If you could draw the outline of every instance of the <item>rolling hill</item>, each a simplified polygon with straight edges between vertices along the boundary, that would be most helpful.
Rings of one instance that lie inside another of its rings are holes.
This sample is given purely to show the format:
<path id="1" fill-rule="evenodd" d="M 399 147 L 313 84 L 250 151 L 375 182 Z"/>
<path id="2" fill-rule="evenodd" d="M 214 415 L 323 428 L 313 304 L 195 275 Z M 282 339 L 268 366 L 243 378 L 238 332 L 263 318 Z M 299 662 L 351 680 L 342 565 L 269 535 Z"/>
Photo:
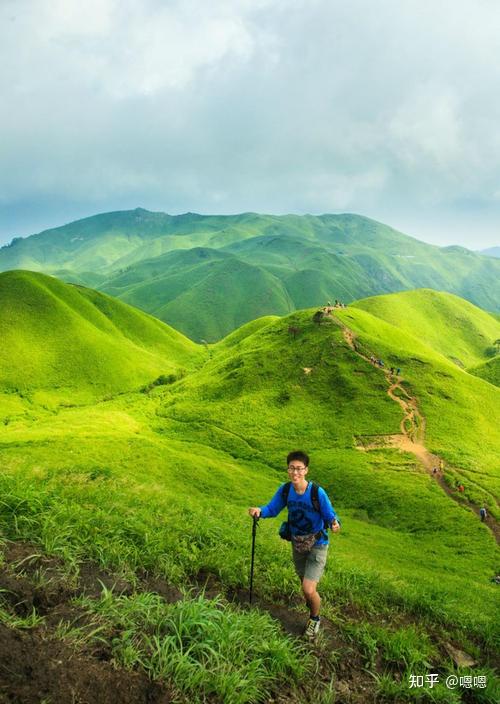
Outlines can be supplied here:
<path id="1" fill-rule="evenodd" d="M 56 275 L 64 280 L 95 287 L 153 314 L 195 340 L 217 341 L 243 323 L 264 315 L 282 315 L 295 309 L 322 305 L 337 298 L 346 302 L 369 296 L 419 288 L 447 291 L 466 299 L 488 311 L 500 311 L 500 261 L 457 247 L 440 248 L 420 242 L 380 223 L 358 215 L 277 216 L 248 213 L 231 216 L 208 216 L 191 213 L 176 216 L 137 210 L 98 215 L 23 239 L 17 239 L 0 250 L 0 270 L 27 268 Z"/>
<path id="2" fill-rule="evenodd" d="M 55 278 L 43 274 L 24 271 L 10 271 L 0 274 L 0 326 L 2 341 L 0 352 L 0 387 L 3 391 L 63 388 L 80 392 L 84 389 L 93 394 L 131 389 L 153 380 L 161 374 L 176 373 L 182 368 L 191 369 L 200 362 L 203 352 L 188 339 L 149 315 L 94 290 L 63 283 Z"/>
<path id="3" fill-rule="evenodd" d="M 354 302 L 353 307 L 362 309 L 394 325 L 415 337 L 459 366 L 465 368 L 485 362 L 494 351 L 493 344 L 500 332 L 498 321 L 491 315 L 457 296 L 431 290 L 410 291 L 395 295 L 377 296 Z"/>
<path id="4" fill-rule="evenodd" d="M 312 319 L 316 308 L 256 319 L 213 345 L 196 346 L 159 322 L 110 297 L 39 274 L 10 271 L 0 276 L 8 313 L 1 322 L 10 335 L 1 367 L 9 393 L 0 394 L 0 417 L 4 418 L 0 447 L 2 454 L 0 525 L 3 540 L 27 541 L 30 556 L 51 555 L 70 570 L 88 580 L 89 564 L 106 569 L 79 604 L 89 623 L 59 624 L 61 603 L 52 611 L 46 597 L 46 622 L 31 627 L 2 602 L 0 616 L 18 636 L 21 626 L 37 629 L 51 643 L 69 642 L 76 652 L 111 656 L 116 666 L 148 675 L 194 702 L 227 697 L 237 684 L 241 702 L 259 701 L 260 691 L 295 701 L 330 701 L 347 677 L 354 701 L 407 701 L 409 673 L 434 670 L 443 678 L 456 672 L 448 645 L 474 657 L 475 670 L 491 680 L 486 701 L 494 701 L 494 652 L 498 633 L 497 586 L 490 581 L 498 566 L 494 530 L 498 520 L 500 426 L 497 421 L 500 389 L 452 362 L 448 350 L 459 348 L 465 364 L 481 358 L 482 336 L 498 335 L 487 314 L 450 295 L 425 290 L 382 296 L 334 311 L 317 324 Z M 311 455 L 311 477 L 327 489 L 342 520 L 343 531 L 333 538 L 328 568 L 321 585 L 324 615 L 332 625 L 323 643 L 301 655 L 308 668 L 299 675 L 292 656 L 297 640 L 285 641 L 276 621 L 295 624 L 302 619 L 288 546 L 277 538 L 279 519 L 259 522 L 254 609 L 240 609 L 227 601 L 246 602 L 251 526 L 246 507 L 265 503 L 285 477 L 284 459 L 289 449 L 303 446 Z M 36 394 L 25 394 L 26 372 L 52 386 L 54 397 L 73 380 L 76 387 L 88 388 L 96 362 L 102 359 L 100 384 L 110 377 L 115 392 L 97 403 L 60 405 L 49 412 Z M 180 366 L 186 370 L 169 384 L 137 388 L 164 370 L 167 361 L 175 376 Z M 444 469 L 436 478 L 420 457 L 423 446 Z M 265 683 L 250 696 L 247 683 L 256 675 L 256 661 Z M 255 620 L 235 646 L 235 636 L 245 616 Z M 490 511 L 489 524 L 480 523 L 476 510 L 485 503 Z M 54 361 L 38 354 L 45 338 Z M 217 591 L 227 600 L 213 604 L 208 597 Z M 220 624 L 224 625 L 210 638 L 205 627 Z M 234 256 L 209 257 L 209 262 L 232 261 Z M 385 361 L 384 369 L 370 362 L 371 354 Z M 451 701 L 443 684 L 438 693 L 441 701 Z M 458 480 L 466 487 L 463 496 L 453 490 Z M 227 632 L 232 647 L 219 652 Z M 43 572 L 38 572 L 38 590 L 44 589 Z M 202 647 L 199 664 L 192 644 Z M 180 615 L 171 627 L 171 610 Z M 274 617 L 261 622 L 265 609 Z M 188 585 L 196 592 L 179 594 Z"/>
<path id="5" fill-rule="evenodd" d="M 500 388 L 500 356 L 496 355 L 495 357 L 474 367 L 468 369 L 469 373 L 473 374 Z"/>

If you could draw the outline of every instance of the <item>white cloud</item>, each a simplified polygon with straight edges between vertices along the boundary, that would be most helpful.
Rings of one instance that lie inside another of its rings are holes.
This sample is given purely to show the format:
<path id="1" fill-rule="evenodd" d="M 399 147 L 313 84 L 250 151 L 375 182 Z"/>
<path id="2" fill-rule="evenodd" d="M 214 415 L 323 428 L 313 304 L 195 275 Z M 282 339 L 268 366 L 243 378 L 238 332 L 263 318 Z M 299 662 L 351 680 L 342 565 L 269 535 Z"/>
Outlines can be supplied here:
<path id="1" fill-rule="evenodd" d="M 424 208 L 440 228 L 446 219 L 480 202 L 482 211 L 498 208 L 498 166 L 500 154 L 499 37 L 500 4 L 493 0 L 417 1 L 371 0 L 212 0 L 142 0 L 5 0 L 0 8 L 0 85 L 7 109 L 0 115 L 2 170 L 0 190 L 4 210 L 11 203 L 34 203 L 77 202 L 89 212 L 110 207 L 142 204 L 169 210 L 250 210 L 320 212 L 347 209 L 378 217 L 392 212 L 407 223 Z"/>

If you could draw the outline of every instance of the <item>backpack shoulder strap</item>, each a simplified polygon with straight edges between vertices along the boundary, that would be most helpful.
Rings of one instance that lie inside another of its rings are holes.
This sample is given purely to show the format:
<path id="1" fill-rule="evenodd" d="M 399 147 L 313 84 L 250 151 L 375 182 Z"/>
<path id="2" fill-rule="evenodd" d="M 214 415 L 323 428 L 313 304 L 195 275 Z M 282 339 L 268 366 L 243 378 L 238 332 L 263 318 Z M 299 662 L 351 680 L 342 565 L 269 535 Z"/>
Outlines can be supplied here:
<path id="1" fill-rule="evenodd" d="M 319 500 L 319 487 L 316 483 L 312 482 L 311 493 L 311 500 L 314 510 L 321 514 L 321 510 Z M 324 529 L 327 529 L 329 526 L 328 522 L 325 519 L 324 524 Z"/>
<path id="2" fill-rule="evenodd" d="M 282 497 L 286 506 L 287 506 L 289 493 L 290 492 L 291 482 L 289 481 L 283 485 L 282 490 Z"/>
<path id="3" fill-rule="evenodd" d="M 321 512 L 320 508 L 319 497 L 319 487 L 315 482 L 311 482 L 312 485 L 311 490 L 311 499 L 312 505 L 315 511 L 319 513 Z"/>

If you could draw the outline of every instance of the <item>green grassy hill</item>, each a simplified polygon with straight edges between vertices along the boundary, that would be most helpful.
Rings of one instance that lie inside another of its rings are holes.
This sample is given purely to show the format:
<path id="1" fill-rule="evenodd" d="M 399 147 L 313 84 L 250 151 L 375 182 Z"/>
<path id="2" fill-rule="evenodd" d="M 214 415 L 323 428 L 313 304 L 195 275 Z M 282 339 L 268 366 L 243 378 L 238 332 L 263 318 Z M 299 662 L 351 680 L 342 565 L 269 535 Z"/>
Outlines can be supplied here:
<path id="1" fill-rule="evenodd" d="M 98 288 L 159 317 L 193 339 L 217 340 L 244 323 L 267 314 L 283 315 L 291 310 L 320 305 L 336 298 L 348 302 L 364 297 L 419 288 L 447 291 L 466 299 L 485 310 L 498 311 L 500 298 L 500 260 L 471 252 L 461 247 L 437 247 L 420 242 L 374 220 L 353 214 L 312 216 L 243 214 L 228 216 L 187 214 L 174 216 L 138 209 L 94 216 L 23 239 L 17 239 L 0 250 L 0 270 L 23 268 L 54 274 L 65 280 Z M 207 324 L 206 305 L 218 316 L 216 325 Z"/>
<path id="2" fill-rule="evenodd" d="M 454 283 L 454 275 L 459 272 L 458 282 L 469 280 L 469 259 L 461 252 L 440 250 L 405 238 L 394 244 L 397 233 L 384 238 L 384 226 L 374 227 L 378 240 L 370 228 L 360 228 L 360 236 L 352 235 L 352 242 L 345 243 L 346 237 L 320 244 L 280 233 L 244 239 L 218 250 L 204 247 L 172 252 L 131 266 L 99 284 L 99 288 L 155 315 L 193 338 L 215 341 L 245 322 L 266 314 L 284 314 L 292 310 L 322 304 L 337 299 L 351 301 L 360 297 L 424 285 L 458 291 L 462 285 Z M 492 305 L 490 297 L 479 297 L 485 304 Z M 404 251 L 414 251 L 412 255 L 397 254 Z M 217 318 L 217 326 L 206 323 Z"/>
<path id="3" fill-rule="evenodd" d="M 391 295 L 373 297 L 355 302 L 353 306 L 364 310 L 398 327 L 416 338 L 458 365 L 464 368 L 486 361 L 492 349 L 493 343 L 500 336 L 500 326 L 495 318 L 467 301 L 452 295 L 432 290 L 420 290 Z"/>
<path id="4" fill-rule="evenodd" d="M 473 374 L 500 388 L 500 355 L 496 355 L 495 357 L 474 367 L 468 369 L 469 373 Z"/>
<path id="5" fill-rule="evenodd" d="M 0 393 L 0 410 L 9 417 L 0 441 L 2 456 L 0 523 L 3 537 L 29 540 L 73 568 L 89 558 L 122 574 L 138 573 L 179 586 L 206 580 L 232 595 L 248 585 L 250 526 L 246 507 L 265 503 L 285 478 L 284 459 L 290 448 L 303 447 L 311 454 L 311 477 L 328 489 L 344 525 L 341 533 L 333 538 L 328 568 L 321 586 L 324 614 L 334 622 L 335 643 L 320 643 L 307 657 L 318 658 L 332 688 L 353 667 L 352 689 L 364 682 L 357 701 L 413 701 L 407 685 L 410 672 L 439 672 L 442 678 L 455 671 L 444 645 L 448 642 L 472 655 L 478 664 L 473 672 L 485 672 L 493 682 L 492 664 L 498 632 L 497 587 L 489 581 L 499 566 L 494 533 L 477 519 L 477 508 L 484 503 L 498 520 L 500 430 L 496 421 L 500 389 L 460 368 L 426 331 L 446 321 L 446 335 L 472 358 L 479 353 L 475 340 L 488 323 L 451 296 L 441 295 L 431 304 L 428 291 L 395 295 L 390 304 L 402 320 L 385 320 L 386 303 L 381 296 L 371 312 L 365 302 L 338 311 L 320 324 L 313 323 L 314 307 L 279 318 L 270 316 L 249 323 L 216 344 L 203 347 L 203 365 L 199 364 L 198 348 L 179 336 L 186 374 L 171 384 L 117 395 L 99 403 L 48 411 L 33 397 Z M 109 627 L 109 647 L 117 664 L 146 670 L 160 681 L 164 671 L 149 665 L 154 647 L 137 656 L 141 632 L 149 633 L 157 618 L 159 658 L 169 642 L 206 644 L 199 673 L 190 681 L 181 666 L 168 677 L 196 703 L 222 694 L 207 682 L 208 673 L 220 672 L 225 689 L 247 677 L 238 657 L 247 652 L 253 663 L 263 643 L 262 626 L 248 635 L 223 661 L 198 627 L 220 617 L 204 615 L 187 599 L 194 623 L 181 639 L 168 639 L 160 607 L 149 608 L 144 626 L 127 622 L 140 608 L 132 599 L 105 594 L 102 601 L 91 599 L 93 613 L 107 609 L 117 618 Z M 113 327 L 127 332 L 113 337 L 127 359 L 128 341 L 137 331 L 128 307 L 100 294 L 23 271 L 0 276 L 13 300 L 26 299 L 51 346 L 60 340 L 69 351 L 65 329 L 78 314 L 75 328 L 84 330 L 88 344 L 78 380 L 87 385 L 86 362 L 104 354 L 101 335 Z M 383 370 L 364 359 L 372 354 L 401 369 L 401 386 L 425 417 L 425 445 L 444 460 L 448 494 L 412 454 L 380 443 L 378 449 L 360 450 L 362 439 L 380 440 L 401 433 L 402 408 L 387 394 L 390 382 Z M 276 536 L 280 519 L 259 522 L 255 587 L 258 598 L 280 605 L 277 614 L 296 604 L 297 585 L 287 545 Z M 291 691 L 290 701 L 304 701 L 304 687 L 313 687 L 317 701 L 331 701 L 332 696 L 312 665 L 296 687 L 284 672 L 272 675 L 259 692 Z M 8 326 L 24 315 L 27 330 L 36 329 L 25 308 L 14 309 Z M 57 366 L 51 378 L 54 387 L 67 382 L 65 366 Z M 420 296 L 426 314 L 412 319 L 414 298 Z M 24 378 L 21 363 L 11 372 L 10 389 Z M 227 627 L 236 629 L 240 615 L 226 608 Z M 447 315 L 458 310 L 473 321 L 464 335 L 462 317 Z M 466 486 L 464 496 L 454 496 L 451 488 L 458 479 Z M 457 703 L 442 685 L 437 701 Z M 78 630 L 79 643 L 95 643 Z M 285 643 L 280 652 L 292 654 L 294 645 Z M 301 620 L 303 611 L 289 612 L 287 617 Z M 36 351 L 35 336 L 23 343 Z M 177 650 L 162 662 L 177 662 Z M 148 608 L 145 596 L 132 596 Z M 241 704 L 261 699 L 240 697 Z"/>
<path id="6" fill-rule="evenodd" d="M 100 288 L 106 292 L 147 311 L 178 329 L 187 332 L 192 339 L 212 341 L 219 339 L 248 321 L 269 313 L 287 314 L 294 306 L 280 280 L 261 267 L 250 265 L 227 253 L 213 249 L 196 247 L 190 250 L 175 251 L 141 263 L 101 284 Z"/>
<path id="7" fill-rule="evenodd" d="M 0 274 L 0 328 L 2 332 L 2 345 L 0 349 L 0 387 L 4 390 L 25 390 L 63 388 L 100 394 L 104 392 L 127 390 L 153 380 L 161 374 L 176 373 L 180 368 L 191 369 L 198 364 L 203 353 L 189 340 L 159 321 L 123 303 L 93 290 L 63 283 L 49 276 L 23 271 L 13 271 Z"/>

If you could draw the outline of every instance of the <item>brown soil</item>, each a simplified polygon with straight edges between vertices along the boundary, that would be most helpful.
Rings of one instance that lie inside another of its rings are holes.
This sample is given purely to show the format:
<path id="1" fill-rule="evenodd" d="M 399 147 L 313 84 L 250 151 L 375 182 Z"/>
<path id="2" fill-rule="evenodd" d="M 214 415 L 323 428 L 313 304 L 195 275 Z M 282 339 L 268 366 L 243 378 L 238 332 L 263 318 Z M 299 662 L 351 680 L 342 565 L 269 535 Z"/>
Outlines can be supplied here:
<path id="1" fill-rule="evenodd" d="M 42 629 L 27 631 L 13 630 L 0 623 L 0 702 L 22 704 L 39 704 L 44 700 L 53 704 L 166 704 L 171 700 L 165 689 L 149 680 L 145 674 L 114 669 L 111 664 L 91 655 L 80 654 L 62 641 L 54 639 Z"/>
<path id="2" fill-rule="evenodd" d="M 39 704 L 44 701 L 51 704 L 167 704 L 171 698 L 167 687 L 151 682 L 144 673 L 116 669 L 110 661 L 111 656 L 108 647 L 102 646 L 92 651 L 78 650 L 71 644 L 55 637 L 55 629 L 60 621 L 66 621 L 82 627 L 87 616 L 69 602 L 72 598 L 84 593 L 97 596 L 102 589 L 101 582 L 120 591 L 131 591 L 132 586 L 93 565 L 83 565 L 81 578 L 73 586 L 62 571 L 62 566 L 58 560 L 41 555 L 35 546 L 24 543 L 7 543 L 4 555 L 5 564 L 0 570 L 0 590 L 3 600 L 17 616 L 26 617 L 36 609 L 37 614 L 45 617 L 44 624 L 28 630 L 14 629 L 0 623 L 0 704 Z"/>

